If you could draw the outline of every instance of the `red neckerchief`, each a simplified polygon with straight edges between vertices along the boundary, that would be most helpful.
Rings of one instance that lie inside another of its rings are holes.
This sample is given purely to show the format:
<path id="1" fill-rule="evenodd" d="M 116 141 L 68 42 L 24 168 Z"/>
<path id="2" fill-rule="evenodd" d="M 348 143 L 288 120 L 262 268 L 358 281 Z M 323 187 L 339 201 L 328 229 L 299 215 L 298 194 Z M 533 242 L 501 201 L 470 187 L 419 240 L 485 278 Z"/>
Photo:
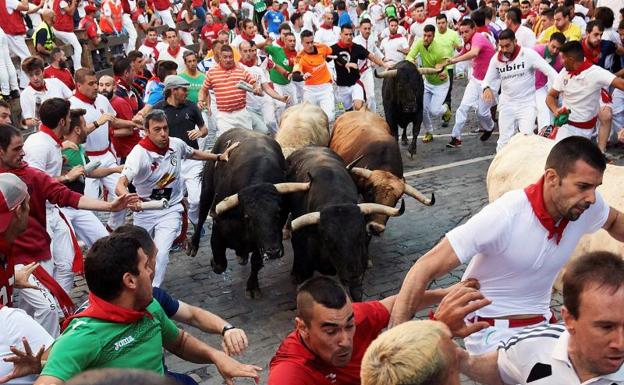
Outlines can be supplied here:
<path id="1" fill-rule="evenodd" d="M 389 37 L 390 40 L 399 38 L 403 37 L 403 35 L 399 33 L 395 33 L 397 34 L 391 34 Z"/>
<path id="2" fill-rule="evenodd" d="M 153 152 L 157 153 L 162 156 L 166 154 L 169 149 L 169 142 L 167 142 L 167 145 L 163 148 L 161 148 L 156 145 L 146 136 L 137 143 L 147 150 Z"/>
<path id="3" fill-rule="evenodd" d="M 558 225 L 548 212 L 545 206 L 543 195 L 544 176 L 542 176 L 539 181 L 535 184 L 530 185 L 524 189 L 526 195 L 530 203 L 534 213 L 542 225 L 548 232 L 548 239 L 552 239 L 556 235 L 555 242 L 559 244 L 566 226 L 569 222 L 569 220 L 565 218 L 561 219 Z"/>
<path id="4" fill-rule="evenodd" d="M 324 23 L 319 26 L 322 28 L 328 30 L 333 30 L 333 25 L 329 25 L 329 26 Z"/>
<path id="5" fill-rule="evenodd" d="M 28 167 L 28 163 L 24 161 L 22 161 L 22 163 L 16 168 L 1 168 L 0 166 L 0 173 L 9 172 L 19 177 L 23 177 L 26 176 L 26 168 Z"/>
<path id="6" fill-rule="evenodd" d="M 341 41 L 338 41 L 337 43 L 338 47 L 343 48 L 341 49 L 346 49 L 350 51 L 352 49 L 353 45 L 353 43 L 349 44 L 346 44 Z"/>
<path id="7" fill-rule="evenodd" d="M 248 35 L 245 31 L 241 31 L 241 34 L 240 34 L 243 39 L 249 42 L 253 41 L 255 37 L 255 33 L 252 35 Z"/>
<path id="8" fill-rule="evenodd" d="M 486 27 L 488 26 L 479 26 L 481 27 L 476 27 L 475 30 L 477 32 L 486 33 L 491 34 L 490 30 Z"/>
<path id="9" fill-rule="evenodd" d="M 167 51 L 174 59 L 178 55 L 181 49 L 181 46 L 178 46 L 176 50 L 171 50 L 173 49 L 169 46 L 167 49 Z"/>
<path id="10" fill-rule="evenodd" d="M 126 81 L 119 76 L 114 76 L 114 77 L 116 84 L 117 84 L 123 87 L 127 90 L 129 91 L 131 87 L 132 86 L 128 85 Z"/>
<path id="11" fill-rule="evenodd" d="M 285 48 L 285 44 L 281 39 L 277 39 L 276 41 L 277 45 L 283 48 Z"/>
<path id="12" fill-rule="evenodd" d="M 33 272 L 33 276 L 39 280 L 48 290 L 53 296 L 59 304 L 63 313 L 65 317 L 69 317 L 75 310 L 76 308 L 71 298 L 67 293 L 58 283 L 43 267 L 44 266 L 39 265 Z"/>
<path id="13" fill-rule="evenodd" d="M 415 19 L 415 23 L 416 22 L 419 24 L 421 24 L 425 22 L 426 18 L 427 17 L 420 19 Z"/>
<path id="14" fill-rule="evenodd" d="M 144 45 L 153 49 L 154 58 L 158 60 L 159 52 L 156 47 L 157 47 L 158 41 L 152 42 L 150 41 L 146 38 L 143 43 Z"/>
<path id="15" fill-rule="evenodd" d="M 575 70 L 568 71 L 568 72 L 572 78 L 573 77 L 590 68 L 593 64 L 592 62 L 586 59 L 579 65 L 579 67 Z"/>
<path id="16" fill-rule="evenodd" d="M 581 41 L 585 59 L 590 61 L 594 64 L 597 64 L 599 62 L 601 53 L 600 47 L 596 48 L 591 48 L 586 42 L 586 38 Z"/>
<path id="17" fill-rule="evenodd" d="M 56 143 L 61 147 L 62 147 L 62 142 L 60 138 L 54 133 L 54 131 L 42 123 L 41 122 L 39 129 L 39 131 L 44 133 L 48 135 L 53 138 Z"/>
<path id="18" fill-rule="evenodd" d="M 147 317 L 153 320 L 153 317 L 147 310 L 139 311 L 118 306 L 98 297 L 91 292 L 89 295 L 89 305 L 85 310 L 66 319 L 62 326 L 62 330 L 65 330 L 71 321 L 76 318 L 87 317 L 107 321 L 112 323 L 131 324 L 140 321 L 143 317 Z"/>
<path id="19" fill-rule="evenodd" d="M 74 96 L 78 99 L 88 104 L 94 105 L 96 98 L 91 98 L 85 95 L 76 89 Z"/>
<path id="20" fill-rule="evenodd" d="M 505 57 L 501 51 L 498 52 L 498 60 L 501 62 L 510 62 L 516 59 L 520 51 L 520 45 L 516 44 L 515 49 L 513 53 L 511 58 L 509 58 Z"/>
<path id="21" fill-rule="evenodd" d="M 38 87 L 35 87 L 30 81 L 29 86 L 34 89 L 34 90 L 39 92 L 43 91 L 47 91 L 47 89 L 46 85 L 45 80 L 42 80 L 42 85 Z"/>
<path id="22" fill-rule="evenodd" d="M 243 61 L 241 58 L 240 63 L 248 67 L 252 67 L 256 66 L 257 62 L 257 60 L 253 60 L 253 59 L 250 61 Z"/>

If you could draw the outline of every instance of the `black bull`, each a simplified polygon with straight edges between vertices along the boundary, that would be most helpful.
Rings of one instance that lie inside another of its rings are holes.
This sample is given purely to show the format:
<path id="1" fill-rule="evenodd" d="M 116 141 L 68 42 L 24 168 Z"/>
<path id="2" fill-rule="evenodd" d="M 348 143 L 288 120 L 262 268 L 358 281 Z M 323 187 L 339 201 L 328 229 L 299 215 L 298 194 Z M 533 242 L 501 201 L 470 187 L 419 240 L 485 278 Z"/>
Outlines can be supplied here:
<path id="1" fill-rule="evenodd" d="M 398 128 L 403 127 L 402 139 L 405 144 L 407 141 L 407 126 L 412 122 L 412 139 L 408 149 L 412 157 L 416 152 L 416 144 L 421 125 L 423 118 L 423 104 L 424 84 L 421 73 L 415 64 L 409 61 L 401 61 L 394 66 L 391 70 L 379 74 L 375 72 L 376 77 L 384 77 L 382 88 L 383 105 L 385 118 L 390 128 L 392 134 L 398 141 Z"/>
<path id="2" fill-rule="evenodd" d="M 222 153 L 231 143 L 240 142 L 239 146 L 231 152 L 228 163 L 219 162 L 215 167 L 215 161 L 207 161 L 204 167 L 200 206 L 198 229 L 202 227 L 209 213 L 213 218 L 211 245 L 213 257 L 211 264 L 214 271 L 220 274 L 227 269 L 226 248 L 234 249 L 241 264 L 246 264 L 251 252 L 251 273 L 246 285 L 246 294 L 252 298 L 261 295 L 258 280 L 258 272 L 263 266 L 263 258 L 278 258 L 283 255 L 282 232 L 288 213 L 284 207 L 283 194 L 308 189 L 308 184 L 285 184 L 285 159 L 277 142 L 267 136 L 243 129 L 232 129 L 220 136 L 213 148 L 213 153 Z M 188 252 L 191 256 L 196 254 L 200 239 L 200 232 L 195 230 Z"/>
<path id="3" fill-rule="evenodd" d="M 292 153 L 288 158 L 287 181 L 299 183 L 310 182 L 310 191 L 291 194 L 287 197 L 292 216 L 292 242 L 294 253 L 294 260 L 292 274 L 297 284 L 312 276 L 315 270 L 328 275 L 337 275 L 343 284 L 348 287 L 352 298 L 357 301 L 361 300 L 363 276 L 368 264 L 368 235 L 366 231 L 366 224 L 369 216 L 381 213 L 394 216 L 401 215 L 405 209 L 403 203 L 400 210 L 374 203 L 358 204 L 358 191 L 349 172 L 344 166 L 342 159 L 328 148 L 309 146 Z"/>

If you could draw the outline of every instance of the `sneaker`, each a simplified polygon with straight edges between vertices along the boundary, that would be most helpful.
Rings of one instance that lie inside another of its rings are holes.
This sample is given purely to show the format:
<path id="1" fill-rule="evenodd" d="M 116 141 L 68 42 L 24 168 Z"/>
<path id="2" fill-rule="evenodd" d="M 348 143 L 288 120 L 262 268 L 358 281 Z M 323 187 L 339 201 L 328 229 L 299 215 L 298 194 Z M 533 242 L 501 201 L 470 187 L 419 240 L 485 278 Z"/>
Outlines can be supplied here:
<path id="1" fill-rule="evenodd" d="M 433 139 L 433 134 L 430 132 L 426 132 L 422 140 L 424 144 L 425 143 L 428 143 L 432 141 Z"/>
<path id="2" fill-rule="evenodd" d="M 454 137 L 452 137 L 450 142 L 446 144 L 446 147 L 451 148 L 456 148 L 461 147 L 462 143 L 461 140 Z"/>
<path id="3" fill-rule="evenodd" d="M 446 108 L 447 108 L 445 113 L 443 114 L 442 119 L 444 123 L 445 121 L 448 125 L 448 121 L 449 123 L 452 116 L 452 113 L 449 105 L 445 103 Z"/>
<path id="4" fill-rule="evenodd" d="M 449 125 L 449 123 L 444 121 L 443 121 L 441 125 L 442 127 L 447 128 Z"/>
<path id="5" fill-rule="evenodd" d="M 172 245 L 170 249 L 170 252 L 173 253 L 178 252 L 183 250 L 183 246 L 182 243 L 178 242 L 178 243 Z"/>
<path id="6" fill-rule="evenodd" d="M 483 141 L 487 141 L 491 136 L 493 132 L 493 130 L 489 131 L 483 131 L 482 135 L 480 136 L 480 140 Z"/>

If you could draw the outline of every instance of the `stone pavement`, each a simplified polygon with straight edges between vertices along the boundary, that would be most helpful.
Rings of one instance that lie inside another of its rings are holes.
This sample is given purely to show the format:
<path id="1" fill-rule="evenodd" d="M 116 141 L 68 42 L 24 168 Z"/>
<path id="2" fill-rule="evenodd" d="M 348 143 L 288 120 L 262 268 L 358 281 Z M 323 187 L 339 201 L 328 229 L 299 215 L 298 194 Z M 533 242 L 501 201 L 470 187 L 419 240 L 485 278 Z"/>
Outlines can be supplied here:
<path id="1" fill-rule="evenodd" d="M 180 252 L 172 254 L 164 285 L 171 295 L 185 302 L 210 310 L 245 330 L 249 339 L 249 348 L 239 359 L 244 362 L 256 364 L 264 368 L 260 383 L 266 383 L 269 361 L 283 338 L 294 329 L 295 285 L 291 283 L 290 272 L 292 261 L 292 249 L 289 241 L 284 241 L 285 255 L 281 260 L 268 261 L 259 274 L 263 297 L 255 300 L 247 299 L 244 294 L 244 286 L 250 270 L 249 266 L 238 266 L 232 250 L 228 251 L 229 267 L 223 275 L 214 274 L 210 266 L 210 224 L 206 224 L 207 233 L 201 242 L 199 252 L 193 259 Z M 416 260 L 438 242 L 448 230 L 464 222 L 483 207 L 487 201 L 485 180 L 489 159 L 465 165 L 408 177 L 407 181 L 425 194 L 436 193 L 436 205 L 427 208 L 409 197 L 405 198 L 406 210 L 403 216 L 391 219 L 383 236 L 373 239 L 370 248 L 373 264 L 366 274 L 364 285 L 364 300 L 380 299 L 397 293 L 408 270 Z M 432 143 L 423 144 L 420 139 L 418 153 L 413 160 L 405 156 L 405 172 L 494 154 L 496 134 L 486 142 L 480 142 L 476 134 L 468 134 L 463 138 L 464 146 L 459 149 L 449 149 L 444 146 L 451 139 L 447 136 L 437 137 Z M 167 353 L 166 362 L 171 371 L 198 375 L 202 384 L 221 384 L 222 380 L 213 365 L 198 365 L 183 361 Z M 446 287 L 460 280 L 466 266 L 461 267 L 433 283 L 431 287 Z M 194 335 L 216 347 L 220 346 L 220 336 L 209 335 L 185 326 Z M 454 91 L 454 109 L 461 98 L 465 81 L 458 81 Z M 74 292 L 75 297 L 86 297 L 86 288 L 83 283 Z M 467 131 L 477 126 L 473 114 L 467 125 Z M 251 380 L 237 380 L 236 384 L 252 384 Z M 450 127 L 434 133 L 448 135 Z M 426 317 L 428 309 L 418 312 L 418 317 Z"/>

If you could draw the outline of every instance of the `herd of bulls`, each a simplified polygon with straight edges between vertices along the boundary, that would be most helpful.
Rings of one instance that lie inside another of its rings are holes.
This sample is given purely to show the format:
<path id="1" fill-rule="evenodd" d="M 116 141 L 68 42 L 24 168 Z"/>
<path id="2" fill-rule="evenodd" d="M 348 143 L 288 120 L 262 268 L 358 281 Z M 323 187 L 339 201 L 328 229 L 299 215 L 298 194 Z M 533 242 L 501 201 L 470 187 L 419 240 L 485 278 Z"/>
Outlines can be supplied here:
<path id="1" fill-rule="evenodd" d="M 247 264 L 251 253 L 251 272 L 246 287 L 247 297 L 256 298 L 261 294 L 257 275 L 265 259 L 280 258 L 283 254 L 282 240 L 290 236 L 294 252 L 293 278 L 297 284 L 312 276 L 315 271 L 329 275 L 337 275 L 349 290 L 354 300 L 361 300 L 363 276 L 368 264 L 368 245 L 372 236 L 381 234 L 389 217 L 403 215 L 404 201 L 398 209 L 394 207 L 405 193 L 426 205 L 434 205 L 434 195 L 429 199 L 404 181 L 402 161 L 399 146 L 388 125 L 379 115 L 367 111 L 349 112 L 336 119 L 331 135 L 326 116 L 318 107 L 305 103 L 288 108 L 283 116 L 276 139 L 244 129 L 233 129 L 220 136 L 212 151 L 221 154 L 231 143 L 240 142 L 239 146 L 231 153 L 227 163 L 206 162 L 203 173 L 199 227 L 203 226 L 208 214 L 213 218 L 211 245 L 213 257 L 210 264 L 216 273 L 223 273 L 227 266 L 226 249 L 234 249 L 240 264 Z M 196 255 L 201 235 L 196 231 L 187 250 L 190 255 Z"/>

